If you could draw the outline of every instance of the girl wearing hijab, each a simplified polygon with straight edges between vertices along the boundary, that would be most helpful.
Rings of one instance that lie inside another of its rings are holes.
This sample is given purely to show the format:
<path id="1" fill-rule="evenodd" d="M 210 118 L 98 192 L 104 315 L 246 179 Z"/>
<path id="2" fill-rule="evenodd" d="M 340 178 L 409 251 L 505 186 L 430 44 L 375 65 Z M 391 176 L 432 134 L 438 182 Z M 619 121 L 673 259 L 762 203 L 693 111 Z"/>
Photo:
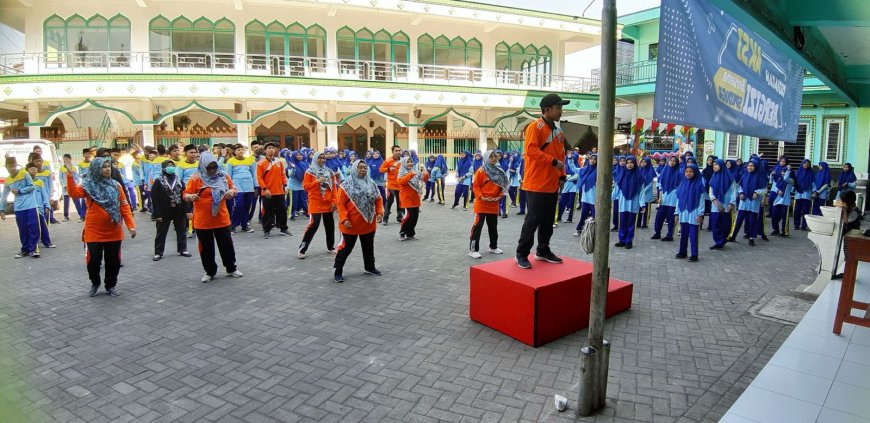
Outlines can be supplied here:
<path id="1" fill-rule="evenodd" d="M 716 159 L 712 167 L 713 171 L 709 185 L 708 193 L 711 203 L 710 225 L 714 244 L 710 249 L 715 250 L 722 249 L 727 241 L 728 236 L 730 232 L 732 222 L 731 217 L 736 196 L 735 183 L 732 173 L 726 167 L 726 162 L 721 159 Z"/>
<path id="2" fill-rule="evenodd" d="M 815 175 L 813 184 L 812 203 L 812 215 L 822 215 L 821 210 L 821 206 L 825 204 L 829 194 L 831 178 L 828 164 L 825 162 L 819 162 L 819 168 Z"/>
<path id="3" fill-rule="evenodd" d="M 344 281 L 343 268 L 357 241 L 359 238 L 363 250 L 364 272 L 374 276 L 380 276 L 381 272 L 375 267 L 374 244 L 374 239 L 378 223 L 382 220 L 384 211 L 383 199 L 377 186 L 373 180 L 367 176 L 370 166 L 360 160 L 356 160 L 352 167 L 355 171 L 348 176 L 336 192 L 336 203 L 339 219 L 339 230 L 342 236 L 338 247 L 334 265 L 334 280 L 339 283 Z"/>
<path id="4" fill-rule="evenodd" d="M 794 189 L 795 193 L 794 214 L 794 230 L 808 230 L 807 225 L 804 219 L 805 215 L 810 213 L 813 187 L 815 176 L 812 166 L 812 162 L 805 158 L 796 172 Z"/>
<path id="5" fill-rule="evenodd" d="M 838 191 L 835 200 L 840 199 L 841 193 L 847 191 L 851 191 L 855 189 L 857 185 L 857 179 L 853 167 L 850 163 L 846 163 L 843 167 L 838 179 L 836 187 Z"/>
<path id="6" fill-rule="evenodd" d="M 507 174 L 498 162 L 497 152 L 488 149 L 483 156 L 487 159 L 481 167 L 475 173 L 473 179 L 473 189 L 478 200 L 474 205 L 474 211 L 475 215 L 470 237 L 469 256 L 476 259 L 480 259 L 479 246 L 484 223 L 486 223 L 489 236 L 489 252 L 493 254 L 500 254 L 504 252 L 497 246 L 498 236 L 497 230 L 499 207 L 499 203 L 509 188 L 510 180 Z"/>
<path id="7" fill-rule="evenodd" d="M 429 174 L 423 171 L 422 175 L 416 168 L 411 157 L 406 157 L 400 162 L 400 166 L 397 177 L 397 181 L 399 188 L 400 201 L 406 211 L 401 222 L 400 235 L 401 240 L 417 240 L 415 230 L 419 215 L 420 200 L 425 182 L 429 179 Z"/>
<path id="8" fill-rule="evenodd" d="M 522 154 L 518 153 L 518 159 L 519 163 L 518 172 L 519 177 L 518 182 L 518 198 L 519 212 L 517 212 L 517 215 L 525 215 L 526 208 L 527 204 L 527 196 L 526 192 L 522 188 L 522 182 L 524 178 L 525 164 L 523 159 Z"/>
<path id="9" fill-rule="evenodd" d="M 517 206 L 517 197 L 519 186 L 520 177 L 519 173 L 519 169 L 521 162 L 521 158 L 517 152 L 510 152 L 509 164 L 507 172 L 510 179 L 510 185 L 508 191 L 508 196 L 510 197 L 511 207 L 516 208 Z"/>
<path id="10" fill-rule="evenodd" d="M 650 239 L 660 239 L 663 241 L 673 241 L 674 220 L 675 210 L 678 198 L 676 192 L 684 176 L 679 169 L 679 159 L 675 156 L 671 156 L 668 160 L 667 165 L 662 171 L 658 181 L 659 197 L 657 210 L 654 227 L 654 233 Z M 668 228 L 665 237 L 661 237 L 661 232 L 666 221 Z"/>
<path id="11" fill-rule="evenodd" d="M 641 198 L 641 205 L 640 212 L 638 216 L 637 226 L 644 229 L 648 228 L 652 201 L 653 201 L 654 181 L 656 175 L 651 158 L 647 156 L 642 158 L 639 163 L 640 167 L 639 170 L 643 178 L 643 182 Z"/>
<path id="12" fill-rule="evenodd" d="M 624 169 L 626 161 L 625 157 L 616 155 L 618 156 L 614 156 L 613 175 L 613 185 L 611 197 L 612 205 L 612 221 L 613 227 L 610 232 L 615 232 L 619 230 L 620 222 L 619 209 L 619 197 L 620 199 L 619 187 L 616 182 L 619 176 Z"/>
<path id="13" fill-rule="evenodd" d="M 461 197 L 463 200 L 463 209 L 467 210 L 469 190 L 469 186 L 471 185 L 474 170 L 472 170 L 472 159 L 469 151 L 463 151 L 461 154 L 456 166 L 456 173 L 457 183 L 454 194 L 454 203 L 451 209 L 455 209 L 459 203 Z"/>
<path id="14" fill-rule="evenodd" d="M 557 227 L 562 220 L 563 213 L 567 208 L 568 212 L 568 219 L 565 223 L 569 223 L 573 221 L 574 207 L 578 190 L 579 169 L 575 166 L 576 160 L 572 160 L 573 151 L 566 158 L 565 168 L 566 179 L 562 187 L 562 191 L 559 199 L 556 219 L 553 226 Z"/>
<path id="15" fill-rule="evenodd" d="M 791 201 L 791 194 L 794 188 L 795 182 L 794 175 L 787 162 L 781 169 L 780 173 L 774 173 L 774 185 L 772 191 L 776 191 L 776 196 L 774 200 L 772 214 L 772 223 L 773 229 L 770 235 L 777 235 L 783 237 L 788 237 L 788 214 Z"/>
<path id="16" fill-rule="evenodd" d="M 68 171 L 66 175 L 67 181 L 67 192 L 73 198 L 84 198 L 88 211 L 85 216 L 82 238 L 87 247 L 86 260 L 89 277 L 91 282 L 90 297 L 96 296 L 101 283 L 105 285 L 106 293 L 111 296 L 118 296 L 116 286 L 121 264 L 121 244 L 124 237 L 122 223 L 126 226 L 132 239 L 136 237 L 136 230 L 130 206 L 123 191 L 123 186 L 111 178 L 112 169 L 111 158 L 97 157 L 91 161 L 88 173 L 81 185 L 76 185 L 74 173 Z M 104 262 L 105 277 L 101 282 L 100 269 Z"/>
<path id="17" fill-rule="evenodd" d="M 681 227 L 679 249 L 675 257 L 678 259 L 687 258 L 689 243 L 691 248 L 691 253 L 688 257 L 690 262 L 698 262 L 698 233 L 703 220 L 703 215 L 705 203 L 703 194 L 707 187 L 696 164 L 688 163 L 684 172 L 684 178 L 677 190 L 677 211 Z"/>
<path id="18" fill-rule="evenodd" d="M 422 201 L 430 200 L 430 202 L 434 202 L 435 194 L 435 178 L 431 177 L 429 181 L 426 182 L 425 194 Z M 434 155 L 429 155 L 425 163 L 425 167 L 428 173 L 432 174 L 432 170 L 435 166 L 436 158 Z"/>
<path id="19" fill-rule="evenodd" d="M 153 209 L 151 216 L 156 223 L 156 234 L 154 244 L 154 253 L 153 262 L 162 259 L 165 248 L 165 242 L 170 226 L 174 226 L 177 240 L 177 251 L 180 256 L 191 257 L 191 255 L 187 250 L 186 224 L 193 216 L 190 210 L 189 204 L 182 199 L 184 184 L 180 176 L 176 175 L 176 164 L 171 160 L 165 160 L 162 164 L 162 172 L 160 177 L 155 180 L 151 188 Z"/>
<path id="20" fill-rule="evenodd" d="M 447 162 L 443 155 L 440 154 L 436 157 L 436 161 L 430 174 L 430 179 L 434 179 L 434 185 L 435 193 L 437 193 L 438 199 L 438 205 L 445 206 L 445 178 L 448 172 Z M 434 194 L 433 194 L 432 200 L 436 199 Z"/>
<path id="21" fill-rule="evenodd" d="M 508 172 L 510 165 L 510 158 L 508 153 L 506 152 L 497 151 L 498 163 L 501 169 L 506 173 Z M 502 218 L 508 218 L 507 209 L 507 195 L 504 195 L 501 199 L 499 203 L 499 211 Z M 508 192 L 505 190 L 505 194 Z"/>
<path id="22" fill-rule="evenodd" d="M 702 196 L 705 202 L 705 207 L 702 219 L 710 215 L 712 203 L 708 196 L 710 185 L 710 181 L 713 175 L 713 165 L 718 158 L 716 155 L 707 156 L 706 165 L 702 170 L 705 186 L 705 190 Z M 708 224 L 707 230 L 711 232 L 712 227 Z M 703 229 L 703 221 L 699 227 Z"/>
<path id="23" fill-rule="evenodd" d="M 201 279 L 204 284 L 211 281 L 217 273 L 218 267 L 215 261 L 215 243 L 219 252 L 228 277 L 243 277 L 242 273 L 237 269 L 235 253 L 230 226 L 230 216 L 224 200 L 232 199 L 237 192 L 232 182 L 219 165 L 214 155 L 208 151 L 201 153 L 198 173 L 192 176 L 183 192 L 185 201 L 191 202 L 193 207 L 193 227 L 197 234 L 200 256 L 205 273 Z"/>
<path id="24" fill-rule="evenodd" d="M 380 167 L 385 162 L 379 150 L 372 150 L 372 160 L 368 163 L 369 169 L 369 176 L 375 183 L 382 198 L 386 198 L 385 184 L 386 182 L 386 174 L 381 172 Z"/>
<path id="25" fill-rule="evenodd" d="M 760 219 L 761 206 L 764 196 L 767 184 L 767 176 L 762 172 L 760 162 L 756 159 L 750 159 L 746 166 L 746 171 L 742 177 L 738 189 L 738 197 L 740 201 L 738 207 L 737 220 L 731 235 L 728 241 L 732 242 L 736 242 L 736 234 L 739 233 L 741 225 L 746 221 L 746 229 L 750 246 L 754 246 L 757 233 L 758 226 L 756 222 Z"/>
<path id="26" fill-rule="evenodd" d="M 333 215 L 334 205 L 334 189 L 339 183 L 334 172 L 325 165 L 326 161 L 325 153 L 316 153 L 313 160 L 304 177 L 303 186 L 308 194 L 308 206 L 309 222 L 297 251 L 298 259 L 304 259 L 308 248 L 322 221 L 325 229 L 327 250 L 332 254 L 336 254 L 334 247 L 334 219 Z"/>
<path id="27" fill-rule="evenodd" d="M 291 193 L 291 201 L 290 220 L 294 222 L 297 215 L 306 215 L 308 207 L 307 194 L 302 184 L 309 165 L 302 150 L 292 153 L 288 168 L 288 188 Z"/>
<path id="28" fill-rule="evenodd" d="M 471 176 L 468 180 L 469 184 L 472 182 L 472 178 L 474 173 L 481 167 L 483 163 L 482 152 L 479 150 L 477 150 L 474 155 L 473 158 L 471 172 Z M 475 194 L 471 190 L 470 195 L 469 203 L 474 203 L 475 199 Z"/>
<path id="29" fill-rule="evenodd" d="M 641 206 L 641 198 L 643 182 L 643 176 L 639 170 L 637 164 L 637 159 L 630 155 L 625 158 L 625 168 L 621 170 L 616 183 L 619 189 L 619 242 L 615 244 L 618 247 L 632 248 L 637 214 Z"/>
<path id="30" fill-rule="evenodd" d="M 773 206 L 778 195 L 778 190 L 773 187 L 782 177 L 785 169 L 789 167 L 790 162 L 787 156 L 783 155 L 779 159 L 776 165 L 770 174 L 770 183 L 772 187 L 768 193 L 768 204 L 772 206 L 768 212 L 769 217 L 773 218 Z M 769 170 L 768 166 L 763 162 L 764 168 Z"/>
<path id="31" fill-rule="evenodd" d="M 590 154 L 587 159 L 586 165 L 580 172 L 577 184 L 581 196 L 580 200 L 581 204 L 581 212 L 574 236 L 579 236 L 584 226 L 586 219 L 590 217 L 595 218 L 595 202 L 597 174 L 597 154 Z"/>

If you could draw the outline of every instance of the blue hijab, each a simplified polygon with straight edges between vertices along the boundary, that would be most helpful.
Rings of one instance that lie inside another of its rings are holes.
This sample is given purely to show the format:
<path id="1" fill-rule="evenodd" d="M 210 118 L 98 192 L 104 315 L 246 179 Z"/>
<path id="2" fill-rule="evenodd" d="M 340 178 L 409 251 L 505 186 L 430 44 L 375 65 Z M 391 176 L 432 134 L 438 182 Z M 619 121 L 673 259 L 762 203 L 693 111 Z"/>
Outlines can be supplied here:
<path id="1" fill-rule="evenodd" d="M 119 223 L 121 219 L 120 214 L 120 207 L 118 183 L 110 177 L 104 177 L 101 173 L 101 169 L 104 163 L 108 162 L 111 163 L 111 159 L 102 157 L 98 157 L 93 159 L 89 167 L 88 176 L 84 178 L 82 187 L 91 199 L 106 211 L 113 223 Z"/>
<path id="2" fill-rule="evenodd" d="M 294 175 L 297 180 L 302 181 L 304 180 L 304 175 L 307 170 L 309 165 L 306 159 L 305 153 L 304 155 L 301 150 L 292 154 L 292 162 L 295 166 L 294 171 Z M 297 160 L 295 156 L 298 154 L 302 155 L 302 159 Z"/>
<path id="3" fill-rule="evenodd" d="M 459 177 L 462 177 L 468 173 L 472 165 L 472 157 L 470 152 L 466 150 L 462 152 L 465 154 L 465 158 L 460 158 L 457 163 L 456 168 Z"/>
<path id="4" fill-rule="evenodd" d="M 802 161 L 802 162 L 796 173 L 795 182 L 795 189 L 798 193 L 802 193 L 811 191 L 813 183 L 815 177 L 814 173 L 812 169 L 812 164 L 810 160 L 806 159 Z M 806 164 L 805 163 L 809 165 L 809 169 L 805 169 L 803 165 Z"/>
<path id="5" fill-rule="evenodd" d="M 380 171 L 380 167 L 385 161 L 383 157 L 378 150 L 374 150 L 371 158 L 367 163 L 369 167 L 369 174 L 372 179 L 376 180 L 380 180 L 383 174 Z M 376 153 L 378 157 L 374 157 Z"/>
<path id="6" fill-rule="evenodd" d="M 708 188 L 714 172 L 713 169 L 712 164 L 710 164 L 703 169 L 702 172 L 706 186 Z M 718 156 L 712 155 L 707 158 L 712 158 L 714 163 L 720 158 L 716 157 Z"/>
<path id="7" fill-rule="evenodd" d="M 746 172 L 742 175 L 740 184 L 742 191 L 747 198 L 751 198 L 752 194 L 757 190 L 767 186 L 766 176 L 763 172 L 762 165 L 758 160 L 753 158 L 747 164 L 747 168 Z M 751 172 L 748 169 L 748 165 L 749 163 L 753 164 L 755 170 Z"/>
<path id="8" fill-rule="evenodd" d="M 656 177 L 656 173 L 653 166 L 651 158 L 647 156 L 641 159 L 646 163 L 646 167 L 640 167 L 640 171 L 643 176 L 643 181 L 644 185 L 651 184 L 655 177 Z"/>
<path id="9" fill-rule="evenodd" d="M 437 162 L 437 160 L 434 155 L 431 155 L 427 157 L 425 164 L 425 166 L 426 170 L 431 174 L 432 169 L 434 168 Z M 430 160 L 430 159 L 434 159 L 435 160 Z"/>
<path id="10" fill-rule="evenodd" d="M 510 167 L 510 157 L 508 153 L 498 150 L 497 153 L 501 153 L 502 157 L 499 162 L 500 167 L 505 171 L 508 171 Z"/>
<path id="11" fill-rule="evenodd" d="M 741 169 L 739 169 L 736 160 L 728 160 L 725 162 L 731 166 L 732 167 L 728 168 L 727 168 L 733 179 L 738 183 L 739 183 L 741 173 L 742 173 Z"/>
<path id="12" fill-rule="evenodd" d="M 435 166 L 435 167 L 439 168 L 441 171 L 442 178 L 443 176 L 447 175 L 448 169 L 447 162 L 445 158 L 442 154 L 440 154 L 436 157 Z"/>
<path id="13" fill-rule="evenodd" d="M 578 179 L 578 186 L 582 187 L 586 187 L 587 190 L 592 187 L 596 186 L 597 176 L 597 154 L 590 154 L 587 159 L 586 164 L 581 170 Z M 596 158 L 596 165 L 591 165 L 590 162 L 592 157 Z"/>
<path id="14" fill-rule="evenodd" d="M 484 160 L 483 159 L 481 151 L 477 151 L 476 155 L 481 155 L 481 156 L 480 160 L 475 157 L 473 157 L 473 162 L 472 160 L 473 165 L 473 169 L 476 173 L 476 170 L 480 168 L 483 164 Z"/>
<path id="15" fill-rule="evenodd" d="M 819 169 L 816 173 L 814 182 L 817 189 L 821 189 L 824 186 L 830 184 L 831 179 L 828 162 L 819 162 Z"/>
<path id="16" fill-rule="evenodd" d="M 725 161 L 721 159 L 716 159 L 714 163 L 719 166 L 720 169 L 717 173 L 714 169 L 709 184 L 715 198 L 719 200 L 720 204 L 729 201 L 730 199 L 725 198 L 728 191 L 734 183 L 735 179 L 731 171 L 726 168 Z"/>
<path id="17" fill-rule="evenodd" d="M 634 163 L 635 167 L 630 170 L 626 167 L 621 170 L 616 180 L 617 185 L 619 188 L 622 195 L 626 198 L 633 198 L 640 190 L 643 184 L 643 176 L 639 170 L 636 158 L 630 155 L 626 157 L 626 164 L 630 161 Z"/>
<path id="18" fill-rule="evenodd" d="M 683 177 L 679 165 L 674 166 L 670 166 L 670 158 L 659 178 L 661 188 L 663 193 L 670 193 L 678 187 Z"/>
<path id="19" fill-rule="evenodd" d="M 210 176 L 207 171 L 208 164 L 217 163 L 217 161 L 211 152 L 205 151 L 200 155 L 198 172 L 205 186 L 211 189 L 212 201 L 212 216 L 217 216 L 224 203 L 224 196 L 229 189 L 225 173 L 222 167 L 218 164 L 216 173 Z"/>
<path id="20" fill-rule="evenodd" d="M 678 203 L 678 207 L 681 212 L 696 209 L 700 201 L 702 195 L 705 190 L 705 186 L 703 178 L 697 165 L 689 163 L 686 167 L 694 171 L 694 176 L 690 179 L 684 178 L 677 190 Z"/>
<path id="21" fill-rule="evenodd" d="M 409 151 L 409 155 L 411 158 L 413 162 L 415 167 L 417 167 L 419 164 L 419 158 L 416 151 L 412 149 L 410 150 Z"/>
<path id="22" fill-rule="evenodd" d="M 783 155 L 779 159 L 776 164 L 776 165 L 773 170 L 773 173 L 777 174 L 781 174 L 784 167 L 779 163 L 784 160 L 785 160 L 787 166 L 790 162 L 787 156 Z"/>
<path id="23" fill-rule="evenodd" d="M 852 166 L 851 163 L 846 163 L 850 169 L 849 171 L 845 171 L 845 164 L 843 170 L 840 174 L 838 180 L 837 186 L 842 189 L 845 188 L 845 185 L 857 181 L 857 179 Z"/>
<path id="24" fill-rule="evenodd" d="M 334 152 L 337 154 L 332 158 L 325 162 L 325 166 L 334 172 L 340 171 L 342 164 L 343 160 L 339 158 L 336 150 L 331 148 L 323 151 L 324 153 L 329 152 Z"/>

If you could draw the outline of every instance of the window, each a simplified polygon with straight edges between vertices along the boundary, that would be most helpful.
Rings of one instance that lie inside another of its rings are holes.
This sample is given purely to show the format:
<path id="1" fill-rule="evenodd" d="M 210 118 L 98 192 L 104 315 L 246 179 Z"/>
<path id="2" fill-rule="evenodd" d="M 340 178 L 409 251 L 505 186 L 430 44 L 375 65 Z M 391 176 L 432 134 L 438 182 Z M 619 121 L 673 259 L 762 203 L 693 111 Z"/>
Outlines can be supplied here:
<path id="1" fill-rule="evenodd" d="M 125 67 L 129 65 L 130 28 L 130 20 L 119 14 L 109 19 L 97 14 L 86 20 L 81 15 L 74 15 L 65 20 L 55 14 L 44 21 L 44 51 L 46 55 L 46 64 L 61 67 Z"/>
<path id="2" fill-rule="evenodd" d="M 842 150 L 845 128 L 845 119 L 839 118 L 834 119 L 826 118 L 825 121 L 825 130 L 823 152 L 824 160 L 830 163 L 842 163 Z"/>
<path id="3" fill-rule="evenodd" d="M 807 141 L 808 125 L 805 121 L 798 124 L 796 141 L 793 143 L 782 142 L 782 154 L 788 157 L 793 163 L 801 161 L 805 158 L 811 158 L 810 154 L 807 150 Z"/>
<path id="4" fill-rule="evenodd" d="M 304 75 L 308 71 L 322 71 L 325 66 L 323 59 L 326 53 L 326 32 L 320 25 L 312 25 L 307 28 L 296 22 L 286 26 L 275 20 L 267 26 L 255 19 L 246 25 L 245 30 L 247 61 L 249 69 L 269 69 L 274 75 Z"/>
<path id="5" fill-rule="evenodd" d="M 193 22 L 182 15 L 171 21 L 161 15 L 151 20 L 149 27 L 149 45 L 151 66 L 164 67 L 169 66 L 203 68 L 223 67 L 230 68 L 234 67 L 235 42 L 235 26 L 230 20 L 223 18 L 215 22 L 202 17 Z"/>
<path id="6" fill-rule="evenodd" d="M 736 134 L 727 134 L 726 138 L 726 142 L 725 155 L 727 159 L 735 159 L 740 157 L 740 136 Z"/>
<path id="7" fill-rule="evenodd" d="M 648 59 L 649 61 L 653 61 L 657 60 L 658 52 L 658 43 L 654 43 L 649 45 L 648 50 Z"/>
<path id="8" fill-rule="evenodd" d="M 392 34 L 383 29 L 373 33 L 366 28 L 354 31 L 347 27 L 343 27 L 336 32 L 338 57 L 341 61 L 341 73 L 355 73 L 363 79 L 389 80 L 397 76 L 404 76 L 407 72 L 407 67 L 410 57 L 410 38 L 402 31 Z"/>
<path id="9" fill-rule="evenodd" d="M 519 73 L 507 72 L 501 72 L 500 78 L 509 82 L 534 85 L 547 84 L 549 80 L 548 76 L 552 70 L 552 52 L 547 46 L 539 48 L 533 45 L 523 46 L 518 43 L 509 46 L 503 41 L 496 46 L 496 68 L 501 71 L 515 71 Z"/>

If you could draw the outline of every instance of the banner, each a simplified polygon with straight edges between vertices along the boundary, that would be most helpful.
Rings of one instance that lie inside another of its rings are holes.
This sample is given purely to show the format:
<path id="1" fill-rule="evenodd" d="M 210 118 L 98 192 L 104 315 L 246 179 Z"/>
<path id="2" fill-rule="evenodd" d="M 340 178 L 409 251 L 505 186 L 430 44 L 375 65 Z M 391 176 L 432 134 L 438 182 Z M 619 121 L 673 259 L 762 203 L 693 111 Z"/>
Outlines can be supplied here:
<path id="1" fill-rule="evenodd" d="M 803 87 L 803 69 L 785 54 L 775 49 L 765 40 L 706 0 L 662 0 L 657 65 L 656 90 L 653 116 L 655 120 L 789 142 L 796 142 Z"/>

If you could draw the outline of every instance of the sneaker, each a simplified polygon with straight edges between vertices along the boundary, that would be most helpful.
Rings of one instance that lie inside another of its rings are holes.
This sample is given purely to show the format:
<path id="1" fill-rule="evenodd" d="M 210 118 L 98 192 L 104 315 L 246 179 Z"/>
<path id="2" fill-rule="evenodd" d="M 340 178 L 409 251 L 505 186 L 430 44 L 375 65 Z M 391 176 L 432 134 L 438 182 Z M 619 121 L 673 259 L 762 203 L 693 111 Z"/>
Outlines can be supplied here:
<path id="1" fill-rule="evenodd" d="M 48 248 L 55 248 L 57 247 L 56 244 L 53 243 L 46 246 Z"/>
<path id="2" fill-rule="evenodd" d="M 389 225 L 389 223 L 388 219 L 383 219 L 382 224 L 385 226 Z"/>
<path id="3" fill-rule="evenodd" d="M 721 250 L 725 247 L 717 245 L 714 245 L 708 248 L 711 250 Z"/>
<path id="4" fill-rule="evenodd" d="M 661 239 L 661 238 L 660 234 L 655 234 L 650 237 L 651 240 L 656 240 Z"/>
<path id="5" fill-rule="evenodd" d="M 42 255 L 38 252 L 39 251 L 32 253 L 31 256 L 33 258 L 38 258 Z"/>
<path id="6" fill-rule="evenodd" d="M 661 241 L 667 242 L 671 242 L 674 241 L 673 237 L 664 237 L 660 239 L 662 240 Z"/>
<path id="7" fill-rule="evenodd" d="M 375 268 L 370 268 L 372 269 L 366 269 L 365 268 L 364 273 L 375 276 L 381 276 L 382 274 L 379 270 Z"/>
<path id="8" fill-rule="evenodd" d="M 15 259 L 22 258 L 30 255 L 29 253 L 21 252 L 20 252 L 15 255 L 14 256 Z"/>
<path id="9" fill-rule="evenodd" d="M 270 231 L 265 231 L 264 234 L 264 239 L 270 239 Z"/>
<path id="10" fill-rule="evenodd" d="M 765 235 L 762 235 L 761 237 L 762 241 L 767 242 L 769 242 L 769 238 Z"/>
<path id="11" fill-rule="evenodd" d="M 490 253 L 495 254 L 503 254 L 503 250 L 502 250 L 499 248 L 490 248 L 489 251 Z"/>
<path id="12" fill-rule="evenodd" d="M 68 222 L 70 221 L 69 217 L 64 217 L 63 220 L 64 222 Z"/>
<path id="13" fill-rule="evenodd" d="M 399 234 L 399 237 L 401 241 L 404 241 L 408 239 L 404 234 Z"/>
<path id="14" fill-rule="evenodd" d="M 475 259 L 479 259 L 482 257 L 480 253 L 475 251 L 471 251 L 467 254 L 471 257 Z"/>
<path id="15" fill-rule="evenodd" d="M 626 243 L 624 248 L 627 249 L 631 249 L 633 248 L 633 244 L 631 243 Z"/>
<path id="16" fill-rule="evenodd" d="M 575 231 L 573 235 L 574 237 L 578 237 L 581 236 L 581 232 L 579 231 Z"/>
<path id="17" fill-rule="evenodd" d="M 285 236 L 291 236 L 293 235 L 289 232 L 290 231 L 285 229 L 280 231 L 280 235 Z"/>
<path id="18" fill-rule="evenodd" d="M 192 257 L 192 254 L 187 251 L 183 251 L 179 253 L 180 256 L 185 257 Z"/>
<path id="19" fill-rule="evenodd" d="M 236 227 L 232 227 L 231 229 L 231 233 L 234 234 L 235 234 L 239 231 L 238 230 Z"/>
<path id="20" fill-rule="evenodd" d="M 192 239 L 194 237 L 194 233 L 189 233 L 187 236 L 188 239 Z"/>
<path id="21" fill-rule="evenodd" d="M 411 240 L 415 241 L 420 239 L 415 236 L 410 236 L 405 239 L 410 240 Z"/>
<path id="22" fill-rule="evenodd" d="M 690 256 L 688 260 L 690 262 L 698 262 L 699 260 L 700 259 L 696 256 Z"/>
<path id="23" fill-rule="evenodd" d="M 253 229 L 249 227 L 245 228 L 243 226 L 242 231 L 242 232 L 249 233 L 253 233 L 255 232 L 254 229 Z"/>
<path id="24" fill-rule="evenodd" d="M 162 255 L 158 254 L 157 254 L 153 256 L 152 260 L 156 262 L 156 261 L 160 261 L 162 259 Z"/>
<path id="25" fill-rule="evenodd" d="M 333 255 L 337 255 L 337 250 L 335 249 L 331 249 L 327 251 L 329 252 L 329 253 Z"/>
<path id="26" fill-rule="evenodd" d="M 469 209 L 467 207 L 463 207 L 463 211 L 467 211 Z"/>
<path id="27" fill-rule="evenodd" d="M 89 292 L 89 297 L 96 297 L 98 294 L 98 288 L 100 288 L 96 285 L 92 285 Z"/>
<path id="28" fill-rule="evenodd" d="M 677 259 L 683 259 L 687 258 L 687 255 L 685 254 L 679 254 L 679 253 L 675 255 L 676 260 Z"/>
<path id="29" fill-rule="evenodd" d="M 548 252 L 543 254 L 535 253 L 535 260 L 542 261 L 546 261 L 550 263 L 560 264 L 563 263 L 563 259 L 557 256 L 553 252 Z"/>
<path id="30" fill-rule="evenodd" d="M 343 274 L 337 273 L 334 276 L 334 280 L 336 283 L 340 283 L 344 282 Z"/>
<path id="31" fill-rule="evenodd" d="M 521 212 L 516 213 L 516 215 L 523 215 L 527 214 L 523 211 L 519 211 Z"/>
<path id="32" fill-rule="evenodd" d="M 753 246 L 753 247 L 755 246 L 755 242 L 754 239 L 749 239 L 749 246 Z"/>
<path id="33" fill-rule="evenodd" d="M 306 257 L 305 253 L 301 252 L 297 252 L 297 258 L 301 259 L 305 259 Z"/>
<path id="34" fill-rule="evenodd" d="M 627 244 L 622 242 L 618 242 L 614 245 L 617 247 L 625 247 L 626 245 Z"/>
<path id="35" fill-rule="evenodd" d="M 236 278 L 240 278 L 244 276 L 243 273 L 238 270 L 236 270 L 232 272 L 227 272 L 227 276 L 229 277 Z"/>
<path id="36" fill-rule="evenodd" d="M 108 288 L 106 291 L 107 295 L 114 297 L 117 297 L 121 295 L 117 292 L 116 288 Z"/>
<path id="37" fill-rule="evenodd" d="M 213 276 L 206 274 L 205 273 L 201 279 L 202 284 L 203 283 L 206 283 L 211 281 L 213 280 Z"/>
<path id="38" fill-rule="evenodd" d="M 527 258 L 528 257 L 520 256 L 515 256 L 515 260 L 518 266 L 523 269 L 531 269 L 531 264 Z"/>
<path id="39" fill-rule="evenodd" d="M 554 223 L 553 226 L 553 228 L 557 228 L 558 227 L 558 223 Z"/>

